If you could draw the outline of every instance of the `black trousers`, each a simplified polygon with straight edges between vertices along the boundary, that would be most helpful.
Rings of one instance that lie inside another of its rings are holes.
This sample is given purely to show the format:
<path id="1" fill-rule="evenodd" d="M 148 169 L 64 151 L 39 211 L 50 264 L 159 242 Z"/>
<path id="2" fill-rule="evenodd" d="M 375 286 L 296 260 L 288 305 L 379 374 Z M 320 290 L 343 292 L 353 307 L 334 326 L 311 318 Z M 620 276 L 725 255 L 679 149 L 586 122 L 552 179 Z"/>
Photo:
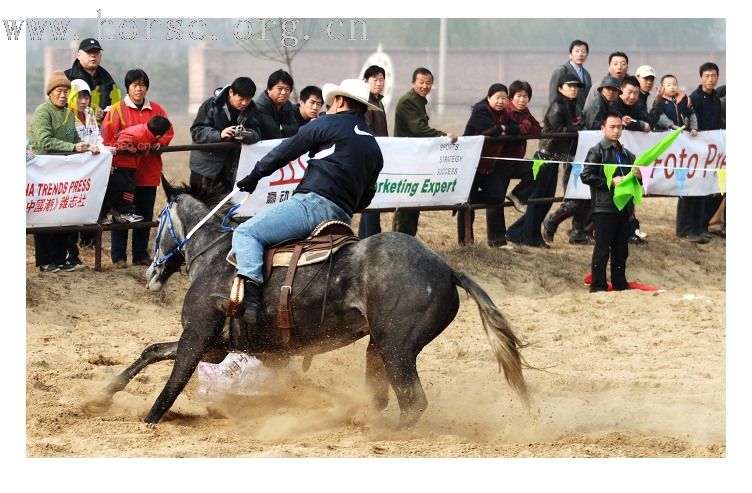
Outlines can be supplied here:
<path id="1" fill-rule="evenodd" d="M 520 243 L 532 246 L 539 246 L 544 244 L 541 232 L 541 225 L 552 204 L 544 203 L 528 204 L 525 213 L 506 231 L 507 238 L 516 243 Z M 559 164 L 554 163 L 543 165 L 540 169 L 537 178 L 532 184 L 528 197 L 531 199 L 550 198 L 555 195 L 557 183 Z M 535 159 L 543 159 L 542 155 L 535 153 Z"/>
<path id="2" fill-rule="evenodd" d="M 699 235 L 706 230 L 705 205 L 706 198 L 703 196 L 692 196 L 688 197 L 679 197 L 677 204 L 676 223 L 676 235 L 680 237 L 691 235 Z"/>
<path id="3" fill-rule="evenodd" d="M 500 204 L 496 207 L 486 209 L 487 233 L 488 242 L 495 245 L 502 245 L 506 243 L 505 236 L 506 230 L 503 204 L 510 179 L 508 173 L 506 173 L 498 166 L 489 174 L 476 173 L 468 201 L 470 203 Z M 470 240 L 475 239 L 472 229 L 475 216 L 475 209 L 457 211 L 457 222 L 458 244 L 465 245 L 465 238 L 466 222 L 469 222 Z"/>
<path id="4" fill-rule="evenodd" d="M 628 288 L 625 271 L 628 254 L 628 241 L 630 234 L 630 218 L 631 214 L 626 208 L 616 213 L 593 213 L 594 222 L 595 242 L 591 263 L 592 281 L 590 292 L 607 290 L 606 267 L 610 256 L 611 274 L 611 280 L 614 290 L 624 290 Z"/>
<path id="5" fill-rule="evenodd" d="M 75 256 L 77 259 L 78 251 L 76 244 L 78 237 L 77 233 L 45 233 L 43 234 L 34 234 L 35 256 L 35 264 L 39 266 L 51 264 L 59 265 L 65 263 L 66 259 Z"/>

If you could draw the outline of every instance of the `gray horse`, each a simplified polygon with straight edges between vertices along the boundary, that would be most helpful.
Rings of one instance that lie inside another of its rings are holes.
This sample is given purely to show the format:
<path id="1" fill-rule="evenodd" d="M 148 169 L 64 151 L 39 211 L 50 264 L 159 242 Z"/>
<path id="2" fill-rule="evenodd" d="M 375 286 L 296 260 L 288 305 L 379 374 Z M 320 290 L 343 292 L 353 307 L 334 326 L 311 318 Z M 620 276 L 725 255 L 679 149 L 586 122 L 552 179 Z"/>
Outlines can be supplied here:
<path id="1" fill-rule="evenodd" d="M 185 262 L 191 283 L 184 300 L 182 312 L 183 331 L 178 342 L 154 344 L 145 349 L 141 356 L 110 383 L 98 403 L 100 409 L 109 405 L 113 394 L 123 389 L 136 374 L 151 363 L 173 358 L 175 362 L 168 381 L 145 419 L 146 423 L 157 423 L 184 388 L 200 361 L 219 362 L 230 351 L 241 351 L 261 357 L 302 355 L 308 357 L 345 346 L 367 335 L 369 339 L 366 354 L 366 381 L 377 409 L 383 410 L 388 402 L 388 385 L 394 390 L 401 411 L 400 426 L 412 426 L 427 407 L 427 400 L 417 372 L 416 359 L 420 351 L 452 322 L 459 308 L 458 285 L 468 292 L 478 305 L 486 335 L 506 380 L 527 405 L 528 393 L 522 372 L 523 362 L 519 350 L 522 346 L 502 314 L 481 287 L 465 274 L 454 270 L 441 258 L 414 237 L 399 233 L 384 233 L 344 246 L 325 263 L 299 267 L 296 275 L 293 296 L 295 326 L 290 343 L 285 346 L 276 327 L 276 309 L 285 269 L 274 269 L 264 288 L 263 323 L 246 338 L 229 337 L 227 327 L 243 322 L 230 319 L 210 300 L 210 293 L 228 291 L 236 270 L 224 259 L 231 248 L 231 234 L 220 229 L 221 213 L 217 213 L 186 242 L 185 236 L 221 198 L 212 191 L 173 187 L 162 179 L 169 204 L 162 213 L 155 261 L 146 272 L 148 289 L 159 290 L 170 276 Z"/>

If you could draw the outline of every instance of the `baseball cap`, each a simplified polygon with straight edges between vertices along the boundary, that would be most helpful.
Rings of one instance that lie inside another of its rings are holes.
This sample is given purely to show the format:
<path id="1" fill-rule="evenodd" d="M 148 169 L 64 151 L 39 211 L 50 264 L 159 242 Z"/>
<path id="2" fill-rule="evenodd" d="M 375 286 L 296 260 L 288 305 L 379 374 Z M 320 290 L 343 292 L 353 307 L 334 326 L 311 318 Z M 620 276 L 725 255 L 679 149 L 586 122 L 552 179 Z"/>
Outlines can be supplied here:
<path id="1" fill-rule="evenodd" d="M 648 65 L 643 65 L 639 67 L 638 67 L 635 74 L 636 76 L 644 78 L 649 77 L 655 77 L 656 75 L 654 68 Z"/>
<path id="2" fill-rule="evenodd" d="M 571 75 L 568 71 L 559 76 L 557 83 L 557 87 L 563 86 L 564 84 L 575 85 L 582 88 L 584 85 L 576 75 Z"/>
<path id="3" fill-rule="evenodd" d="M 87 52 L 95 50 L 103 51 L 101 46 L 97 40 L 93 38 L 87 38 L 82 40 L 79 46 L 79 50 L 83 50 L 83 51 Z"/>

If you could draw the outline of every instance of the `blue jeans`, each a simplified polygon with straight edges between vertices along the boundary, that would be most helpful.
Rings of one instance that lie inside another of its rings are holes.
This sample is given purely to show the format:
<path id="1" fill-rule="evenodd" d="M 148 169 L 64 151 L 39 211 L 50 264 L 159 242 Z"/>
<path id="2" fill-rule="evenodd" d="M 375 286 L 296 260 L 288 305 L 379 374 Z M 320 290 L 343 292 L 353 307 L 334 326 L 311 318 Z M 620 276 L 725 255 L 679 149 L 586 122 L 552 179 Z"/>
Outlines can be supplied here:
<path id="1" fill-rule="evenodd" d="M 270 207 L 236 227 L 232 239 L 232 251 L 236 256 L 238 274 L 245 276 L 260 285 L 264 282 L 262 270 L 264 249 L 268 246 L 295 239 L 301 239 L 307 237 L 319 223 L 329 220 L 339 220 L 350 223 L 352 218 L 336 204 L 313 192 L 303 194 L 295 194 L 288 200 Z"/>

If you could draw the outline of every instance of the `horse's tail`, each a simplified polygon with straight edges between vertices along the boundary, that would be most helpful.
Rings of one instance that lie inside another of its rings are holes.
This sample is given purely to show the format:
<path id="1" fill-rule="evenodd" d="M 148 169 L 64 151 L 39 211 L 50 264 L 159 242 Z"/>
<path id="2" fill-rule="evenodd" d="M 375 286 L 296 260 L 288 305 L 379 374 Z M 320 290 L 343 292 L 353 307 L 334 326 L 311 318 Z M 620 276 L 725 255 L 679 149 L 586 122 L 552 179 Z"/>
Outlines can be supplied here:
<path id="1" fill-rule="evenodd" d="M 479 308 L 482 321 L 489 342 L 493 350 L 499 365 L 499 372 L 503 369 L 506 380 L 525 404 L 529 406 L 529 397 L 526 383 L 522 373 L 522 369 L 524 362 L 519 350 L 525 346 L 514 333 L 505 317 L 482 288 L 465 273 L 452 270 L 452 280 L 454 284 L 463 288 L 475 301 Z"/>

